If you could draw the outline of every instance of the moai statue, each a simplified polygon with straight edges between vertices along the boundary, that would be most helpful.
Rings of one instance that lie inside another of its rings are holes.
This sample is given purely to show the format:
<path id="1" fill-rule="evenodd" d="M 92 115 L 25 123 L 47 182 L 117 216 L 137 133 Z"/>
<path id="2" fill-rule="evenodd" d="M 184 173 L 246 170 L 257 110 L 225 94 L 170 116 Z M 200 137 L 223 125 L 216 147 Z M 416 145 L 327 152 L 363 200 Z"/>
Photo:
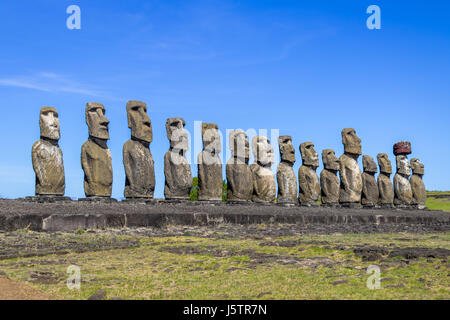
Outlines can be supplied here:
<path id="1" fill-rule="evenodd" d="M 341 133 L 344 147 L 344 153 L 340 158 L 340 168 L 339 172 L 340 176 L 340 190 L 339 201 L 342 206 L 359 206 L 361 201 L 362 183 L 362 177 L 360 168 L 357 161 L 358 158 L 361 154 L 361 139 L 356 134 L 355 130 L 352 128 L 344 128 Z"/>
<path id="2" fill-rule="evenodd" d="M 253 177 L 253 194 L 252 199 L 254 202 L 265 203 L 273 203 L 276 196 L 276 187 L 275 178 L 271 169 L 271 165 L 274 163 L 273 149 L 270 144 L 270 140 L 264 136 L 255 136 L 252 140 L 252 150 L 254 157 L 254 163 L 252 163 L 250 167 Z"/>
<path id="3" fill-rule="evenodd" d="M 170 148 L 164 157 L 164 165 L 165 183 L 164 194 L 166 200 L 189 200 L 193 181 L 190 166 L 185 156 L 186 153 L 189 148 L 188 136 L 188 132 L 184 129 L 185 125 L 184 119 L 180 118 L 169 118 L 166 122 L 166 128 L 167 136 L 170 142 Z"/>
<path id="4" fill-rule="evenodd" d="M 388 157 L 387 153 L 379 153 L 377 156 L 378 163 L 380 170 L 377 183 L 379 192 L 379 203 L 381 207 L 388 207 L 388 208 L 392 207 L 393 202 L 394 198 L 394 191 L 392 182 L 390 176 L 392 173 L 392 169 L 391 162 Z"/>
<path id="5" fill-rule="evenodd" d="M 375 178 L 375 174 L 377 173 L 377 166 L 372 157 L 364 154 L 363 159 L 363 165 L 362 184 L 363 188 L 362 191 L 362 195 L 361 202 L 364 207 L 373 207 L 378 205 L 379 197 L 379 192 L 377 182 Z"/>
<path id="6" fill-rule="evenodd" d="M 217 124 L 209 123 L 202 123 L 202 131 L 203 149 L 198 156 L 198 200 L 203 201 L 222 201 L 223 184 L 222 171 L 222 162 L 219 154 L 222 150 L 220 135 Z"/>
<path id="7" fill-rule="evenodd" d="M 35 193 L 37 197 L 46 196 L 55 196 L 60 197 L 64 195 L 65 191 L 65 177 L 62 152 L 58 144 L 60 137 L 60 130 L 58 114 L 57 110 L 52 107 L 42 107 L 40 111 L 40 117 L 39 121 L 40 129 L 40 139 L 33 144 L 32 151 L 32 162 L 36 177 L 35 184 Z"/>
<path id="8" fill-rule="evenodd" d="M 314 148 L 314 144 L 311 142 L 305 142 L 300 145 L 300 151 L 302 158 L 302 165 L 299 169 L 298 173 L 299 191 L 299 197 L 298 199 L 301 205 L 310 206 L 318 206 L 317 202 L 319 199 L 321 190 L 318 176 L 316 170 L 319 165 L 319 160 L 318 155 Z"/>
<path id="9" fill-rule="evenodd" d="M 126 176 L 125 183 L 124 196 L 128 199 L 153 199 L 155 183 L 154 161 L 149 146 L 152 141 L 152 130 L 151 121 L 147 113 L 147 107 L 146 103 L 139 101 L 129 101 L 126 106 L 128 122 L 128 126 L 131 130 L 131 139 L 126 142 L 123 147 L 123 160 Z"/>
<path id="10" fill-rule="evenodd" d="M 394 204 L 398 207 L 410 207 L 413 203 L 413 197 L 412 192 L 411 185 L 408 179 L 410 175 L 411 171 L 411 167 L 407 158 L 407 155 L 411 153 L 411 148 L 410 143 L 406 141 L 402 141 L 394 145 L 394 153 L 396 157 L 397 172 L 394 176 Z"/>
<path id="11" fill-rule="evenodd" d="M 81 163 L 84 173 L 84 186 L 85 194 L 88 199 L 107 198 L 111 197 L 113 177 L 111 153 L 107 145 L 107 140 L 109 140 L 109 132 L 108 128 L 109 122 L 105 115 L 105 109 L 103 105 L 99 103 L 87 103 L 85 113 L 86 120 L 89 130 L 89 139 L 82 145 L 81 152 Z"/>
<path id="12" fill-rule="evenodd" d="M 322 205 L 327 206 L 337 206 L 339 202 L 339 196 L 340 188 L 339 179 L 337 175 L 339 168 L 339 161 L 336 156 L 332 149 L 326 149 L 322 151 L 322 159 L 324 167 L 320 174 L 320 178 L 321 194 Z"/>
<path id="13" fill-rule="evenodd" d="M 417 206 L 419 210 L 420 209 L 424 209 L 427 195 L 426 196 L 426 191 L 424 183 L 422 178 L 424 174 L 424 166 L 418 158 L 412 158 L 410 163 L 413 173 L 410 179 L 410 184 L 412 189 L 413 199 L 413 204 Z"/>
<path id="14" fill-rule="evenodd" d="M 279 144 L 279 149 L 280 153 L 281 161 L 278 166 L 277 171 L 278 193 L 277 204 L 297 204 L 297 181 L 293 167 L 295 160 L 295 149 L 292 144 L 292 140 L 291 136 L 280 136 L 278 140 Z"/>
<path id="15" fill-rule="evenodd" d="M 230 132 L 229 139 L 230 148 L 232 155 L 228 161 L 226 167 L 227 189 L 227 201 L 232 202 L 247 202 L 252 199 L 253 189 L 253 180 L 252 173 L 248 164 L 250 156 L 249 143 L 246 133 L 242 130 L 234 130 Z"/>

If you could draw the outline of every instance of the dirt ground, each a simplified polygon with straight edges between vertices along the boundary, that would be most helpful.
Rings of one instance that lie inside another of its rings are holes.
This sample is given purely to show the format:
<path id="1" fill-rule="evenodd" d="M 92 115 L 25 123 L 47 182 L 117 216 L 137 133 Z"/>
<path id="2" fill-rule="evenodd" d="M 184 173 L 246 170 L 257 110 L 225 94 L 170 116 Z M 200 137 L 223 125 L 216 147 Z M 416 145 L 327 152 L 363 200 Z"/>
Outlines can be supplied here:
<path id="1" fill-rule="evenodd" d="M 0 276 L 0 300 L 54 300 L 55 298 L 36 289 L 26 284 L 15 281 L 7 278 L 3 276 Z"/>

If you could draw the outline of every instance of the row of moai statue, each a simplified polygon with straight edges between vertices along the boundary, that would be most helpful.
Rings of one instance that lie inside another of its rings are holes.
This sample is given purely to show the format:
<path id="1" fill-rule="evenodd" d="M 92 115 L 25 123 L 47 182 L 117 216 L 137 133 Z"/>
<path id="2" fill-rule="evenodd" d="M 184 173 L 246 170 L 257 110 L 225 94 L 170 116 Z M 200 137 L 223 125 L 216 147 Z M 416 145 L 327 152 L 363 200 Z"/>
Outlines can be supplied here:
<path id="1" fill-rule="evenodd" d="M 397 167 L 393 184 L 390 178 L 392 172 L 391 163 L 386 153 L 380 153 L 377 157 L 380 173 L 376 182 L 377 166 L 371 156 L 363 155 L 363 174 L 357 161 L 361 154 L 361 142 L 353 128 L 342 129 L 342 140 L 345 153 L 338 159 L 332 149 L 322 150 L 323 169 L 319 178 L 315 170 L 319 167 L 319 158 L 312 142 L 305 142 L 300 145 L 302 164 L 298 172 L 298 184 L 293 168 L 296 158 L 291 136 L 280 136 L 278 141 L 281 159 L 276 172 L 279 193 L 271 167 L 274 162 L 273 149 L 268 138 L 264 136 L 255 136 L 252 140 L 252 149 L 255 161 L 249 166 L 250 147 L 247 135 L 243 130 L 235 130 L 230 133 L 230 147 L 232 155 L 226 164 L 227 198 L 230 203 L 275 203 L 285 205 L 317 206 L 320 198 L 323 206 L 358 206 L 407 207 L 412 206 L 424 208 L 426 197 L 425 187 L 422 178 L 425 168 L 417 158 L 408 161 L 407 155 L 411 153 L 410 142 L 400 142 L 394 145 Z M 124 195 L 127 200 L 145 200 L 152 201 L 155 187 L 154 161 L 149 146 L 153 138 L 151 121 L 147 113 L 146 103 L 138 101 L 128 101 L 126 108 L 131 137 L 123 146 L 123 160 L 126 176 Z M 111 154 L 106 143 L 109 139 L 108 120 L 105 115 L 105 107 L 99 103 L 87 103 L 85 114 L 90 136 L 81 149 L 81 163 L 84 175 L 85 200 L 97 201 L 103 199 L 111 199 L 113 175 Z M 60 133 L 58 113 L 54 107 L 43 107 L 40 112 L 40 122 L 41 138 L 33 145 L 32 152 L 33 167 L 36 174 L 36 197 L 49 197 L 65 199 L 65 179 L 62 152 L 58 144 Z M 190 165 L 185 155 L 189 147 L 188 136 L 183 118 L 168 118 L 165 124 L 170 146 L 164 157 L 164 170 L 165 178 L 164 195 L 166 200 L 172 201 L 189 200 L 193 182 Z M 222 146 L 217 124 L 202 123 L 203 150 L 198 154 L 198 199 L 202 201 L 222 201 L 222 164 L 219 155 Z M 413 173 L 410 179 L 411 166 Z"/>

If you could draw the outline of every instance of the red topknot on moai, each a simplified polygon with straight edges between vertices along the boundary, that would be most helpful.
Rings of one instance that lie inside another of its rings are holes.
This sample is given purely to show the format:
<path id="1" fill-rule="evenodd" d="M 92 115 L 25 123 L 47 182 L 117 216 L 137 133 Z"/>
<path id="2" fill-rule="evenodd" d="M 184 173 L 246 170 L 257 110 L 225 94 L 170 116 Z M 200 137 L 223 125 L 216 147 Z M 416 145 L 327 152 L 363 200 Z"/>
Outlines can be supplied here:
<path id="1" fill-rule="evenodd" d="M 401 141 L 393 145 L 393 152 L 395 156 L 402 155 L 406 155 L 404 156 L 411 154 L 411 143 L 408 141 Z"/>

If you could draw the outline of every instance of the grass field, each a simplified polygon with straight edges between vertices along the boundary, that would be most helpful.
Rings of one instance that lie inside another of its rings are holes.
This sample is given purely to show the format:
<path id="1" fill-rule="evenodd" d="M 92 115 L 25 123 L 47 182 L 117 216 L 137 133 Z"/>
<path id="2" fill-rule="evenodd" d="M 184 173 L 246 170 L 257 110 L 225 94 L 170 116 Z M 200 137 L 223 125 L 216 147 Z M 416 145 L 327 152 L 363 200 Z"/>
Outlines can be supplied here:
<path id="1" fill-rule="evenodd" d="M 427 197 L 426 206 L 431 210 L 440 210 L 450 212 L 450 191 L 431 191 L 427 192 Z"/>
<path id="2" fill-rule="evenodd" d="M 421 235 L 401 234 L 348 235 L 291 237 L 255 239 L 227 239 L 184 236 L 180 237 L 148 237 L 132 236 L 133 240 L 139 240 L 139 247 L 93 252 L 59 254 L 40 257 L 17 258 L 0 261 L 0 269 L 13 279 L 29 283 L 47 294 L 65 299 L 85 299 L 100 289 L 106 289 L 108 298 L 119 297 L 123 299 L 450 299 L 449 266 L 447 258 L 427 258 L 389 257 L 386 252 L 373 256 L 362 256 L 355 254 L 354 248 L 362 247 L 369 248 L 417 247 L 450 249 L 450 233 Z M 81 290 L 69 290 L 66 285 L 68 265 L 75 265 L 81 268 Z M 369 265 L 378 265 L 381 270 L 381 288 L 373 290 L 367 288 L 366 283 L 369 276 L 367 269 Z M 77 234 L 73 241 L 92 242 L 97 241 L 99 234 Z M 102 235 L 104 241 L 108 235 Z"/>

